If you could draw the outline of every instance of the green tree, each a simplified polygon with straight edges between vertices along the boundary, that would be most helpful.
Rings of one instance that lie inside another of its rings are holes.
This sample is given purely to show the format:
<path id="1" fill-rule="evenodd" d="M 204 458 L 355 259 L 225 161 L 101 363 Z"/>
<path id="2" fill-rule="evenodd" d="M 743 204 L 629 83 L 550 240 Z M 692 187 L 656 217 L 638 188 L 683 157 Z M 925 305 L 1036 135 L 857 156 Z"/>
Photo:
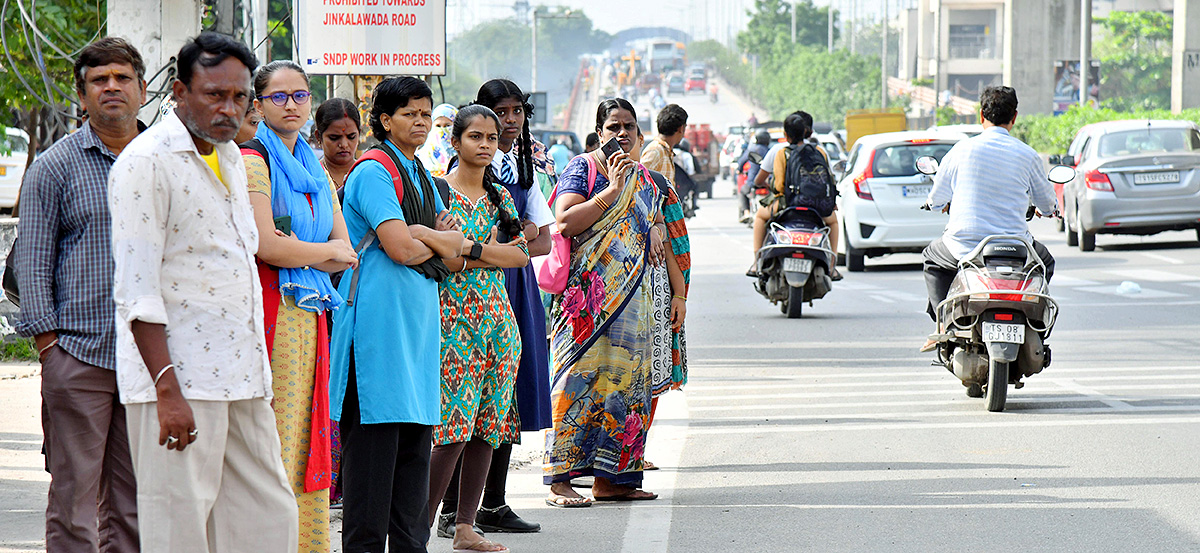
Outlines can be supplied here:
<path id="1" fill-rule="evenodd" d="M 1102 30 L 1093 50 L 1101 65 L 1101 96 L 1104 106 L 1123 111 L 1138 109 L 1164 109 L 1170 106 L 1171 55 L 1173 17 L 1163 12 L 1114 12 L 1109 16 L 1098 20 Z"/>
<path id="2" fill-rule="evenodd" d="M 0 125 L 20 126 L 30 135 L 32 152 L 44 141 L 50 141 L 69 130 L 78 101 L 72 73 L 75 52 L 101 35 L 106 17 L 105 1 L 85 0 L 56 0 L 52 2 L 25 2 L 21 10 L 15 2 L 0 3 L 0 24 L 2 28 L 4 53 L 0 58 Z"/>
<path id="3" fill-rule="evenodd" d="M 775 52 L 788 49 L 791 45 L 791 34 L 792 8 L 796 9 L 796 43 L 801 45 L 818 46 L 826 46 L 828 37 L 828 7 L 817 8 L 812 0 L 802 0 L 793 4 L 785 0 L 755 0 L 754 9 L 748 12 L 751 17 L 746 30 L 740 33 L 737 39 L 737 45 L 744 52 L 768 56 Z M 837 40 L 838 32 L 835 20 L 834 40 Z"/>

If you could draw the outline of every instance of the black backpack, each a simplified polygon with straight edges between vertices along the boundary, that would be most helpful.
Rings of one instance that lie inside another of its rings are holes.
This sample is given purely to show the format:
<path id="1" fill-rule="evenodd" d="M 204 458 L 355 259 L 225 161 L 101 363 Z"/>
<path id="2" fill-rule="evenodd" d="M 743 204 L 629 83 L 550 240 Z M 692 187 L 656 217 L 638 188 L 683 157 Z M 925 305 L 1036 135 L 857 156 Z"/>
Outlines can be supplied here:
<path id="1" fill-rule="evenodd" d="M 790 145 L 786 147 L 787 155 L 785 168 L 784 197 L 787 206 L 804 205 L 800 198 L 811 199 L 823 199 L 836 197 L 836 191 L 830 168 L 826 159 L 812 144 L 805 143 L 798 145 Z"/>

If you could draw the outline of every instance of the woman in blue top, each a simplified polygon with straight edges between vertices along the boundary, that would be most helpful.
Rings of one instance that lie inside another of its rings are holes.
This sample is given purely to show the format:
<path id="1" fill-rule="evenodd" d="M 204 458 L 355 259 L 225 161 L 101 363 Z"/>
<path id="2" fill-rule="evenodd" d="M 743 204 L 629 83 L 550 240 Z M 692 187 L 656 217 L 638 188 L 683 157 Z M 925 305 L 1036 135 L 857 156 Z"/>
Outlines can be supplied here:
<path id="1" fill-rule="evenodd" d="M 401 552 L 424 552 L 429 536 L 428 509 L 429 465 L 433 426 L 440 424 L 440 338 L 438 282 L 449 273 L 442 260 L 461 257 L 465 240 L 434 190 L 431 177 L 416 158 L 416 150 L 423 144 L 432 125 L 432 90 L 420 79 L 407 77 L 384 80 L 376 89 L 369 123 L 385 157 L 361 160 L 347 178 L 343 210 L 352 244 L 360 244 L 369 233 L 376 235 L 359 254 L 360 266 L 344 274 L 338 289 L 348 303 L 336 314 L 331 346 L 330 417 L 340 422 L 343 456 L 343 551 L 384 551 Z M 400 178 L 395 185 L 387 164 L 392 165 Z"/>

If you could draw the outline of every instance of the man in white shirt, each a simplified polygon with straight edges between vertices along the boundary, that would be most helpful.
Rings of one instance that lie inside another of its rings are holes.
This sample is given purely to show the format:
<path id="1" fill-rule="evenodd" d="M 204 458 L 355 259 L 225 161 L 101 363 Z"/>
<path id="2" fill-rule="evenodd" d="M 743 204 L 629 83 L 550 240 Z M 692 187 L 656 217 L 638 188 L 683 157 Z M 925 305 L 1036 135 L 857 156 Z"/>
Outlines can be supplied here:
<path id="1" fill-rule="evenodd" d="M 262 292 L 255 263 L 258 236 L 248 195 L 245 170 L 239 150 L 232 142 L 251 99 L 250 75 L 257 62 L 247 46 L 217 33 L 204 33 L 186 43 L 177 56 L 178 80 L 173 84 L 174 112 L 130 143 L 113 166 L 109 179 L 115 280 L 118 388 L 126 408 L 133 464 L 138 483 L 139 526 L 142 551 L 198 552 L 219 551 L 287 552 L 298 548 L 297 505 L 284 471 L 274 413 L 271 408 L 272 378 L 265 345 Z"/>
<path id="2" fill-rule="evenodd" d="M 1015 90 L 1009 87 L 988 87 L 981 96 L 981 122 L 985 131 L 976 137 L 958 142 L 943 158 L 927 201 L 931 209 L 949 212 L 949 221 L 942 237 L 931 243 L 924 251 L 924 271 L 929 297 L 928 313 L 936 320 L 935 309 L 946 297 L 957 271 L 958 262 L 989 235 L 1017 235 L 1030 240 L 1047 268 L 1047 281 L 1053 276 L 1054 259 L 1048 250 L 1029 233 L 1026 215 L 1030 202 L 1044 215 L 1048 216 L 1058 211 L 1057 199 L 1053 187 L 1047 179 L 1040 156 L 1033 149 L 1010 134 L 1017 115 L 1017 98 Z M 937 343 L 930 339 L 920 350 L 924 352 L 933 350 Z"/>

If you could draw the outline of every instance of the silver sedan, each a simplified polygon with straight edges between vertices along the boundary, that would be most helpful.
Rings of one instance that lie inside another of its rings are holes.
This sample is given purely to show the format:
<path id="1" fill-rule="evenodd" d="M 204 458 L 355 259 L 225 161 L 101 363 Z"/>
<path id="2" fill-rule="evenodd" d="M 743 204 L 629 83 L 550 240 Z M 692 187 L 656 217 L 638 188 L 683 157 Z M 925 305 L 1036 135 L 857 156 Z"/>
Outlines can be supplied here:
<path id="1" fill-rule="evenodd" d="M 1080 130 L 1071 146 L 1070 155 L 1062 156 L 1062 164 L 1077 166 L 1077 177 L 1063 187 L 1061 197 L 1069 245 L 1088 251 L 1095 250 L 1096 233 L 1148 235 L 1170 230 L 1196 229 L 1200 239 L 1200 127 L 1188 121 L 1146 120 L 1105 122 L 1089 125 Z"/>

